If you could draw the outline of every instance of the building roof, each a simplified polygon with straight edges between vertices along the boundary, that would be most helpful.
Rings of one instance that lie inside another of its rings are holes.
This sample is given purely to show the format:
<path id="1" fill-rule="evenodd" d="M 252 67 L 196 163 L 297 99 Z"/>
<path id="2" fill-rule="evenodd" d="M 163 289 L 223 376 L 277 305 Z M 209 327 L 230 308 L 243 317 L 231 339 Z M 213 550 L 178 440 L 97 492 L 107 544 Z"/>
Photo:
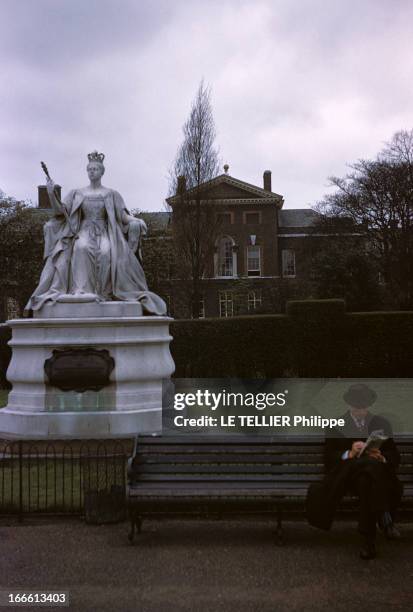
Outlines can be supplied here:
<path id="1" fill-rule="evenodd" d="M 315 211 L 311 209 L 307 208 L 306 209 L 285 209 L 279 211 L 279 227 L 287 228 L 288 227 L 296 228 L 309 227 L 319 219 L 320 215 Z"/>
<path id="2" fill-rule="evenodd" d="M 264 201 L 261 203 L 276 203 L 282 207 L 283 197 L 279 194 L 264 189 L 233 177 L 228 174 L 222 174 L 204 183 L 199 186 L 200 191 L 207 192 L 214 190 L 220 186 L 227 185 L 239 190 L 239 195 L 231 198 L 234 202 L 242 202 L 243 199 L 250 198 L 258 199 Z M 166 199 L 166 202 L 172 206 L 178 200 L 179 196 L 175 195 Z M 191 188 L 185 193 L 190 194 L 196 191 L 196 188 Z M 226 200 L 225 195 L 222 200 Z"/>

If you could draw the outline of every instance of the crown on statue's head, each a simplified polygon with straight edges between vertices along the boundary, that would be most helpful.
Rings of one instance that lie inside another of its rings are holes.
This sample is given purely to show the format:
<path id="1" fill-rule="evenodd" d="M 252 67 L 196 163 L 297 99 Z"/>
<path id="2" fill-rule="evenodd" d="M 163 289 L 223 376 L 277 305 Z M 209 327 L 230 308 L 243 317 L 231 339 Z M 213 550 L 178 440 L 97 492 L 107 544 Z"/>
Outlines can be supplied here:
<path id="1" fill-rule="evenodd" d="M 88 158 L 89 162 L 96 162 L 103 163 L 105 156 L 103 153 L 98 153 L 97 151 L 93 151 L 93 152 L 88 154 Z"/>

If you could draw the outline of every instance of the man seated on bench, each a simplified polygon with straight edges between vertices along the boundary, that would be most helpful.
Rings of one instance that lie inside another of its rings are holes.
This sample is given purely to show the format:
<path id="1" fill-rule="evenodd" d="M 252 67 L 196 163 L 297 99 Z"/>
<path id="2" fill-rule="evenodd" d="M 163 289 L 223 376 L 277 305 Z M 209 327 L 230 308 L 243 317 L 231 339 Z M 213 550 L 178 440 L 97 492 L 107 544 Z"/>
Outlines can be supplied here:
<path id="1" fill-rule="evenodd" d="M 395 474 L 401 458 L 392 437 L 392 430 L 389 422 L 382 417 L 371 413 L 369 409 L 377 399 L 376 393 L 365 384 L 353 384 L 346 392 L 343 397 L 350 409 L 342 417 L 345 421 L 345 426 L 330 434 L 325 443 L 325 465 L 327 474 L 322 484 L 310 487 L 307 502 L 309 520 L 312 525 L 328 529 L 331 525 L 335 511 L 342 498 L 347 494 L 357 495 L 360 501 L 358 530 L 364 540 L 360 553 L 361 559 L 371 559 L 376 557 L 375 539 L 377 522 L 388 539 L 398 539 L 400 535 L 394 524 L 395 510 L 400 503 L 403 487 Z M 366 440 L 371 433 L 381 429 L 386 437 L 379 448 L 364 449 Z"/>

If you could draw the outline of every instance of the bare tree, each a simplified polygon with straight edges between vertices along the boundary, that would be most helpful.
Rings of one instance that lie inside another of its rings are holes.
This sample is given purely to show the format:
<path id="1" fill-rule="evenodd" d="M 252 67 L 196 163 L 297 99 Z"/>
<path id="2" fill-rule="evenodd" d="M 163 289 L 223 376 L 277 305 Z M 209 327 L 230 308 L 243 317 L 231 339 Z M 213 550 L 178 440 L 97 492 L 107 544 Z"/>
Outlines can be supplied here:
<path id="1" fill-rule="evenodd" d="M 413 129 L 409 131 L 401 130 L 394 134 L 391 141 L 387 143 L 380 156 L 379 157 L 385 160 L 390 160 L 397 164 L 404 163 L 408 165 L 412 171 L 413 169 Z"/>
<path id="2" fill-rule="evenodd" d="M 374 160 L 360 160 L 350 166 L 351 172 L 344 178 L 332 177 L 329 182 L 337 188 L 336 192 L 328 196 L 316 208 L 330 219 L 347 218 L 357 226 L 364 229 L 367 242 L 366 256 L 373 259 L 387 285 L 389 293 L 402 308 L 411 308 L 413 304 L 413 131 L 398 131 Z"/>
<path id="3" fill-rule="evenodd" d="M 208 199 L 208 194 L 205 184 L 219 174 L 218 150 L 214 145 L 216 134 L 211 104 L 211 93 L 209 88 L 201 81 L 188 118 L 183 127 L 184 139 L 178 151 L 170 176 L 170 189 L 171 197 L 167 201 L 172 208 L 172 225 L 175 248 L 182 278 L 189 279 L 191 288 L 189 298 L 192 317 L 198 319 L 201 294 L 201 280 L 206 274 L 213 257 L 215 239 L 219 224 L 213 200 Z"/>

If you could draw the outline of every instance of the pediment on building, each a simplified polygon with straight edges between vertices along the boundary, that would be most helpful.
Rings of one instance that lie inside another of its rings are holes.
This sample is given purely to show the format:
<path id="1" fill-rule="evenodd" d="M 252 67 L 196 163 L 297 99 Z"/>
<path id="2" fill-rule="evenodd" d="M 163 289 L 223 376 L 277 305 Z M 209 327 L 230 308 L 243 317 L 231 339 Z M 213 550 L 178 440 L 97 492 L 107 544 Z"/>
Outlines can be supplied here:
<path id="1" fill-rule="evenodd" d="M 244 198 L 249 199 L 252 197 L 262 197 L 261 194 L 258 194 L 254 191 L 244 188 L 239 185 L 232 183 L 228 181 L 223 181 L 217 184 L 214 184 L 205 189 L 202 189 L 202 194 L 206 197 L 213 199 L 237 199 Z"/>
<path id="2" fill-rule="evenodd" d="M 283 199 L 281 195 L 268 191 L 235 178 L 227 174 L 223 174 L 203 184 L 200 188 L 202 197 L 214 200 L 227 200 L 241 201 L 245 199 L 261 200 L 264 202 L 277 202 L 281 203 Z M 177 199 L 177 195 L 167 199 L 168 204 L 173 204 Z M 194 189 L 187 191 L 188 194 L 195 193 Z"/>

